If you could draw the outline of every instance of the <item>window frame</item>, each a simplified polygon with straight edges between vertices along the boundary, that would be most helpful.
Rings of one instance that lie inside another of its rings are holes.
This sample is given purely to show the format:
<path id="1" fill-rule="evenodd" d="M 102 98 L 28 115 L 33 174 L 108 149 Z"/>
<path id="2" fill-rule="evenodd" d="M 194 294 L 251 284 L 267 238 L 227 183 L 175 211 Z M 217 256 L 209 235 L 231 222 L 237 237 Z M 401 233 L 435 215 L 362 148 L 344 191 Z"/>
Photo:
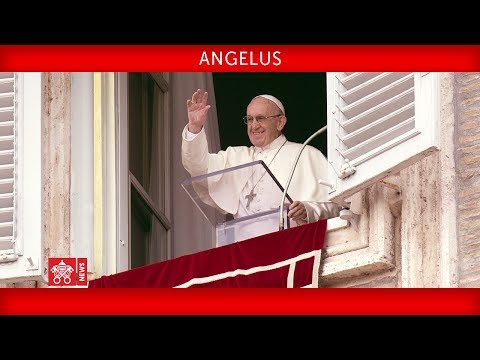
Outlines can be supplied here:
<path id="1" fill-rule="evenodd" d="M 135 186 L 129 168 L 128 114 L 128 73 L 125 72 L 115 73 L 115 97 L 117 122 L 118 126 L 116 134 L 117 138 L 117 170 L 118 188 L 117 201 L 118 215 L 117 229 L 118 239 L 116 249 L 117 253 L 116 260 L 116 272 L 126 271 L 131 269 L 130 248 L 130 228 L 131 224 L 130 217 L 130 208 L 131 186 Z M 162 171 L 165 177 L 165 213 L 161 213 L 163 221 L 168 221 L 167 236 L 167 258 L 171 258 L 173 249 L 172 242 L 172 222 L 171 199 L 171 186 L 170 171 L 171 159 L 170 152 L 171 124 L 169 104 L 170 104 L 169 83 L 169 73 L 149 73 L 156 82 L 164 93 L 164 127 L 165 131 L 161 143 L 163 145 L 161 157 L 164 156 L 165 171 Z"/>

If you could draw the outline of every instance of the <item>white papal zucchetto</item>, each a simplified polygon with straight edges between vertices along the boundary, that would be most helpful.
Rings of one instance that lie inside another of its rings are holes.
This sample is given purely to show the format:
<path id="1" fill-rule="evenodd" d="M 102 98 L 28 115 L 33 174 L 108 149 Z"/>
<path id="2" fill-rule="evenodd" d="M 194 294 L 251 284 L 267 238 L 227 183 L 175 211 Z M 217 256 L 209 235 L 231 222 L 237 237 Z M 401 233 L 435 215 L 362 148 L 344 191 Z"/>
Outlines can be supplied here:
<path id="1" fill-rule="evenodd" d="M 260 97 L 267 99 L 271 101 L 277 105 L 284 115 L 285 115 L 285 112 L 283 104 L 275 97 L 271 95 L 266 94 L 262 94 L 262 95 L 255 96 L 254 99 Z"/>

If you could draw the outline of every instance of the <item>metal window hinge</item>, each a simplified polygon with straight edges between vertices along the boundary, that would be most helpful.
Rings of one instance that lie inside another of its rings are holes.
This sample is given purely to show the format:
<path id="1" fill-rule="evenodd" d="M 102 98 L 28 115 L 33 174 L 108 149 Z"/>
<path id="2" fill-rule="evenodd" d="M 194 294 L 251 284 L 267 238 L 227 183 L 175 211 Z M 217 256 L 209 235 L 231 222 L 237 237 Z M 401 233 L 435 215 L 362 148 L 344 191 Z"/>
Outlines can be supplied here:
<path id="1" fill-rule="evenodd" d="M 18 256 L 13 249 L 8 249 L 10 250 L 0 251 L 0 263 L 12 262 L 17 260 L 18 258 Z"/>
<path id="2" fill-rule="evenodd" d="M 340 211 L 339 218 L 343 220 L 347 220 L 354 230 L 358 232 L 359 226 L 360 216 L 354 213 L 348 208 L 344 208 Z"/>
<path id="3" fill-rule="evenodd" d="M 351 175 L 356 172 L 356 168 L 349 163 L 347 159 L 346 161 L 342 166 L 339 174 L 335 168 L 333 161 L 329 161 L 329 162 L 331 165 L 333 170 L 338 177 L 338 178 L 343 179 Z"/>
<path id="4" fill-rule="evenodd" d="M 340 174 L 338 174 L 339 178 L 342 179 L 346 178 L 346 177 L 350 176 L 356 172 L 356 171 L 355 167 L 351 166 L 349 162 L 347 160 L 342 166 L 340 170 Z"/>

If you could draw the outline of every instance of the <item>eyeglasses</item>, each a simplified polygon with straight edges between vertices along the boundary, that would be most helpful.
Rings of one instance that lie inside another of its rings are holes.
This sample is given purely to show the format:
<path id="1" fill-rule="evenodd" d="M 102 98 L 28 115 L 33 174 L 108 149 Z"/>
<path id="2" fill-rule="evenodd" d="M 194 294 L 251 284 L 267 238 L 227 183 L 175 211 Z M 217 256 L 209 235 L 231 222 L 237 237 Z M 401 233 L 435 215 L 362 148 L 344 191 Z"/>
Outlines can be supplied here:
<path id="1" fill-rule="evenodd" d="M 279 115 L 265 116 L 260 115 L 255 117 L 251 116 L 248 115 L 243 117 L 243 119 L 244 123 L 248 125 L 253 124 L 254 119 L 256 119 L 259 124 L 261 124 L 267 119 L 276 117 L 283 116 L 283 114 L 277 114 Z"/>

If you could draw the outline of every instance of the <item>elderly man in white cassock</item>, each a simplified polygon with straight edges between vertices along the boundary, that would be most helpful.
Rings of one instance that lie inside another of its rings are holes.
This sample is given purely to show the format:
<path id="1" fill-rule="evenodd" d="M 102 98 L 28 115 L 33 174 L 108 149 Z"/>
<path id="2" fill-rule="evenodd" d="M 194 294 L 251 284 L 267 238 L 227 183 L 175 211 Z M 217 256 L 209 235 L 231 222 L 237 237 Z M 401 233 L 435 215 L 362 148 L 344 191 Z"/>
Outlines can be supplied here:
<path id="1" fill-rule="evenodd" d="M 192 177 L 244 164 L 258 160 L 262 160 L 283 187 L 287 184 L 290 173 L 302 144 L 288 141 L 282 131 L 287 121 L 286 112 L 281 102 L 273 95 L 257 95 L 248 104 L 244 120 L 252 146 L 230 146 L 216 153 L 209 153 L 204 126 L 210 106 L 208 102 L 208 93 L 199 89 L 187 100 L 188 122 L 182 133 L 182 164 Z M 307 144 L 297 163 L 288 191 L 293 201 L 289 206 L 287 215 L 291 221 L 291 226 L 295 226 L 339 216 L 341 208 L 338 204 L 327 201 L 327 186 L 319 185 L 318 180 L 327 178 L 327 160 L 320 150 Z M 268 186 L 260 186 L 262 179 L 255 183 L 245 180 L 228 191 L 232 198 L 227 201 L 230 206 L 217 202 L 218 206 L 236 218 L 267 210 L 261 207 L 269 201 L 261 201 L 268 198 Z"/>

